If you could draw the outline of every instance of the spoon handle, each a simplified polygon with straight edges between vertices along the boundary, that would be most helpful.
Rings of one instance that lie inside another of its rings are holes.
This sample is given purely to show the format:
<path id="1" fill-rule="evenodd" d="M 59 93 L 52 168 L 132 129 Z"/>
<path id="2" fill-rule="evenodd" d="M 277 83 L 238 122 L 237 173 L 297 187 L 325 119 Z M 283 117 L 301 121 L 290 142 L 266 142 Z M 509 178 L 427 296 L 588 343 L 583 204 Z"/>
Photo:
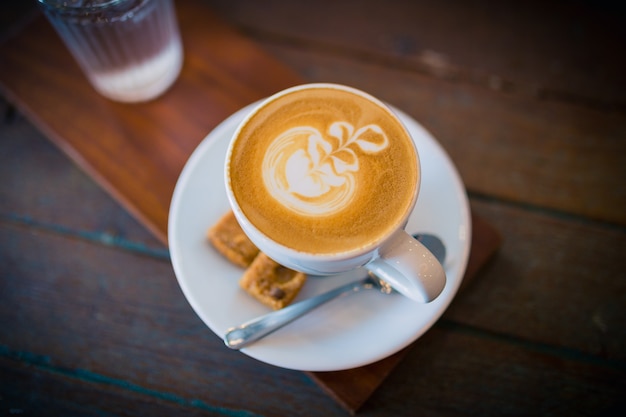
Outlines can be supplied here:
<path id="1" fill-rule="evenodd" d="M 224 341 L 227 346 L 232 349 L 240 349 L 282 327 L 323 304 L 338 297 L 348 293 L 357 292 L 368 287 L 369 277 L 360 281 L 348 283 L 335 289 L 291 305 L 282 309 L 267 314 L 254 319 L 236 327 L 230 328 L 226 333 L 224 337 Z"/>

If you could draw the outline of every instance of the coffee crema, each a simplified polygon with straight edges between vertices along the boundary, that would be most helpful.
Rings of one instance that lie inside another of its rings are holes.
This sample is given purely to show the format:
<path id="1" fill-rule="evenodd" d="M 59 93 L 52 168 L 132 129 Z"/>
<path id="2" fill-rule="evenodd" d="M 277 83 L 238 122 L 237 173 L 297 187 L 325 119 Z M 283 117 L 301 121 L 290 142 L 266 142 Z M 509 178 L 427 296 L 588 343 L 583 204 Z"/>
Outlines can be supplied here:
<path id="1" fill-rule="evenodd" d="M 262 104 L 240 128 L 231 150 L 229 166 L 230 184 L 235 198 L 243 213 L 257 229 L 276 242 L 300 252 L 323 255 L 349 252 L 376 244 L 398 227 L 413 204 L 419 175 L 418 158 L 411 138 L 396 116 L 381 103 L 349 88 L 324 85 L 307 87 L 279 94 Z"/>

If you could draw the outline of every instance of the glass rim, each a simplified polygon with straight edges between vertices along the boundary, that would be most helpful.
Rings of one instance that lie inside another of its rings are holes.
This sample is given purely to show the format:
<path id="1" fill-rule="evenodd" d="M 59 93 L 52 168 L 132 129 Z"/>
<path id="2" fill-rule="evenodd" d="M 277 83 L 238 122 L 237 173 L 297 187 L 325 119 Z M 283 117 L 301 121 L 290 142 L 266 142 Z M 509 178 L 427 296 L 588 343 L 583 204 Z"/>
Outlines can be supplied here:
<path id="1" fill-rule="evenodd" d="M 85 5 L 85 0 L 37 0 L 37 2 L 44 6 L 57 10 L 79 11 L 86 10 L 98 10 L 118 5 L 131 0 L 103 0 L 95 2 L 89 2 Z"/>
<path id="2" fill-rule="evenodd" d="M 125 21 L 157 4 L 150 0 L 98 0 L 94 1 L 76 0 L 36 0 L 43 12 L 51 19 L 55 19 L 59 18 L 71 23 L 83 25 L 90 24 L 94 25 L 111 24 Z"/>

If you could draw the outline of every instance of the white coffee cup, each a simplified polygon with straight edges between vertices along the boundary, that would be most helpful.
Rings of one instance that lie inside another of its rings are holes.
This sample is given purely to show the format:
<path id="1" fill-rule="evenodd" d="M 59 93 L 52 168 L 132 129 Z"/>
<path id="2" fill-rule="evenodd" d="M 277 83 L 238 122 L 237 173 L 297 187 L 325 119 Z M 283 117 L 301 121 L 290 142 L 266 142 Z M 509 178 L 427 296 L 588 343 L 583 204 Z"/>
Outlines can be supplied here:
<path id="1" fill-rule="evenodd" d="M 225 180 L 228 199 L 235 216 L 245 233 L 258 248 L 281 265 L 313 275 L 332 275 L 363 267 L 386 281 L 398 292 L 418 302 L 429 302 L 436 298 L 444 288 L 446 280 L 443 268 L 431 252 L 404 230 L 418 196 L 420 179 L 419 159 L 412 139 L 396 115 L 381 101 L 357 89 L 337 84 L 318 83 L 301 85 L 284 90 L 266 99 L 241 122 L 229 144 L 225 165 Z M 362 244 L 342 244 L 355 240 L 351 235 L 354 223 L 364 230 L 355 229 L 355 234 L 378 230 Z M 378 220 L 386 215 L 388 206 L 391 220 Z M 378 208 L 367 206 L 370 198 Z M 275 181 L 271 178 L 276 173 L 282 175 Z M 392 194 L 390 190 L 399 190 L 396 197 Z M 354 110 L 344 103 L 354 103 Z"/>

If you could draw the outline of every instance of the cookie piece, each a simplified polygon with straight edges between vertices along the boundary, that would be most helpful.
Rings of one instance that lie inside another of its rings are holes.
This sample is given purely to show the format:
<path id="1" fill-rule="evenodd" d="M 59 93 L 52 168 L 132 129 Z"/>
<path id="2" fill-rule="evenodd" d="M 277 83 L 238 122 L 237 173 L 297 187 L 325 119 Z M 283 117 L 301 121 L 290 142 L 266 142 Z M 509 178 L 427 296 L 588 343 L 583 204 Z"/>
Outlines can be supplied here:
<path id="1" fill-rule="evenodd" d="M 244 268 L 248 267 L 253 261 L 259 253 L 259 249 L 253 244 L 245 234 L 238 223 L 232 211 L 229 211 L 213 226 L 207 231 L 207 237 L 210 242 L 215 248 L 220 253 L 233 263 Z"/>
<path id="2" fill-rule="evenodd" d="M 287 305 L 296 297 L 306 280 L 306 274 L 289 269 L 275 262 L 261 251 L 246 271 L 239 282 L 240 286 L 259 301 L 275 310 L 281 309 Z"/>

